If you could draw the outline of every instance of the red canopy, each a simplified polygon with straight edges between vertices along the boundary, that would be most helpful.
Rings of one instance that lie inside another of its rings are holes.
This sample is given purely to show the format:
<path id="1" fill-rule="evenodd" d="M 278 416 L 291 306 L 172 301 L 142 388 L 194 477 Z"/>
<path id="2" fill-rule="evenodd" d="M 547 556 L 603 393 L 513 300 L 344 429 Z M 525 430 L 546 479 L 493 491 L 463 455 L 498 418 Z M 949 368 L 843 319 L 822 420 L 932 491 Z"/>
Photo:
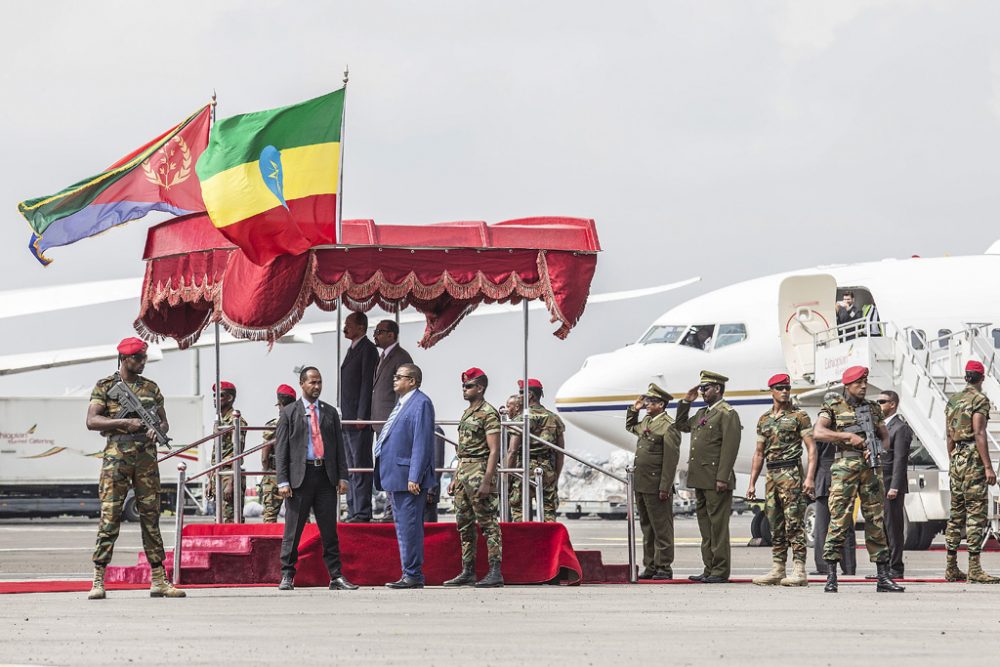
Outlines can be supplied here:
<path id="1" fill-rule="evenodd" d="M 217 231 L 205 214 L 195 214 L 168 221 L 149 229 L 144 257 L 147 261 L 139 315 L 134 328 L 146 339 L 174 338 L 182 349 L 194 343 L 208 324 L 216 320 L 237 338 L 272 342 L 291 330 L 312 302 L 325 310 L 335 310 L 338 298 L 351 310 L 368 311 L 376 305 L 391 312 L 411 305 L 426 316 L 427 325 L 419 346 L 430 347 L 446 335 L 482 302 L 519 302 L 523 299 L 544 299 L 554 321 L 562 323 L 554 335 L 564 339 L 584 311 L 600 248 L 593 220 L 570 218 L 529 218 L 488 225 L 482 222 L 456 222 L 422 226 L 376 225 L 370 220 L 345 220 L 342 226 L 343 246 L 319 246 L 302 255 L 280 257 L 267 266 L 257 266 Z"/>

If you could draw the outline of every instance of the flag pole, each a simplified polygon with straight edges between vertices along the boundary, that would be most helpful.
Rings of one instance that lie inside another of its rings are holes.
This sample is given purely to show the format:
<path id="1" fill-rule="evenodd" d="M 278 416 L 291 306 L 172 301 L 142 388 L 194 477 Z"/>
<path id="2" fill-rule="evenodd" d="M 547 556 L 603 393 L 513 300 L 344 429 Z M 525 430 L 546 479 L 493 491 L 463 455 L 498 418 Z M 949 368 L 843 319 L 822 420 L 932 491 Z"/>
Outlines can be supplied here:
<path id="1" fill-rule="evenodd" d="M 220 328 L 218 317 L 216 317 L 214 324 L 214 345 L 215 367 L 215 381 L 213 387 L 216 417 L 216 422 L 221 424 L 221 403 L 220 399 L 221 383 L 221 367 Z M 214 127 L 216 120 L 217 94 L 214 87 L 211 100 L 210 121 L 210 130 Z M 217 480 L 222 479 L 217 476 Z"/>
<path id="2" fill-rule="evenodd" d="M 338 178 L 336 208 L 336 233 L 335 244 L 342 245 L 342 206 L 344 150 L 344 134 L 346 111 L 346 90 L 349 78 L 349 67 L 345 65 L 343 82 L 344 86 L 344 94 L 341 115 Z M 342 358 L 342 295 L 337 302 L 337 331 L 336 335 L 337 343 L 337 388 L 335 405 L 339 408 L 341 404 L 342 378 L 341 368 Z"/>

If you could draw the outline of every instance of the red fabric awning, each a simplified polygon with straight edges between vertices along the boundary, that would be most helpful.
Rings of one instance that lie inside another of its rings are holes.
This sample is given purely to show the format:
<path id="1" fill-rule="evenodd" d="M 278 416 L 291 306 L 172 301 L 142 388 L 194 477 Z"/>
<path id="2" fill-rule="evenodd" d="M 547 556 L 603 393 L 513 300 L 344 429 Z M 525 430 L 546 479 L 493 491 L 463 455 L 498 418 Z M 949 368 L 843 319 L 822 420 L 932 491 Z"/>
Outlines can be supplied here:
<path id="1" fill-rule="evenodd" d="M 367 311 L 377 306 L 391 312 L 411 305 L 426 316 L 427 325 L 419 346 L 431 347 L 481 303 L 506 302 L 517 304 L 523 299 L 544 299 L 553 321 L 561 323 L 554 335 L 564 339 L 583 313 L 596 266 L 596 254 L 600 249 L 593 220 L 549 217 L 514 220 L 488 225 L 482 222 L 456 222 L 422 226 L 376 225 L 370 220 L 344 220 L 342 246 L 321 246 L 301 255 L 280 257 L 266 267 L 255 265 L 217 231 L 205 214 L 196 214 L 171 220 L 149 229 L 144 257 L 147 264 L 136 331 L 147 340 L 174 338 L 182 349 L 194 343 L 208 324 L 216 320 L 235 337 L 273 343 L 295 325 L 313 302 L 324 310 L 335 310 L 338 298 L 351 310 Z"/>

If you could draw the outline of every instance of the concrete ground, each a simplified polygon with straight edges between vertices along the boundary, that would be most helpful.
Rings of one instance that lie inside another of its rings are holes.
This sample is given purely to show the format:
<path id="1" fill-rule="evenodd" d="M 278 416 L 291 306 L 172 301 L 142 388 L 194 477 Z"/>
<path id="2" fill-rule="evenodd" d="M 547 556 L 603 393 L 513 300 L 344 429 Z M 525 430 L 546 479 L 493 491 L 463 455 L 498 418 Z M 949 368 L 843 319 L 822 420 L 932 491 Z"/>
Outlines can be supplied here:
<path id="1" fill-rule="evenodd" d="M 402 591 L 368 588 L 350 593 L 305 588 L 284 594 L 274 589 L 195 589 L 186 600 L 151 600 L 145 591 L 111 592 L 109 600 L 92 602 L 79 593 L 0 596 L 0 664 L 221 663 L 340 663 L 363 660 L 386 664 L 588 664 L 655 662 L 674 664 L 902 664 L 942 660 L 966 665 L 991 663 L 1000 644 L 999 587 L 952 584 L 910 584 L 904 595 L 876 594 L 872 583 L 842 585 L 839 595 L 824 594 L 818 584 L 802 589 L 763 588 L 750 585 L 527 586 L 484 591 L 471 589 Z M 87 577 L 95 526 L 93 521 L 61 520 L 0 522 L 0 579 Z M 584 519 L 567 523 L 576 548 L 601 548 L 607 562 L 625 562 L 625 522 Z M 701 570 L 695 521 L 678 517 L 677 576 Z M 769 549 L 734 546 L 734 576 L 756 574 L 768 568 Z M 908 575 L 941 576 L 943 552 L 907 552 Z M 139 544 L 138 528 L 130 524 L 123 529 L 114 563 L 134 564 Z M 734 545 L 744 544 L 749 536 L 749 516 L 733 517 Z M 984 565 L 1000 573 L 1000 552 L 984 555 Z M 171 522 L 164 516 L 164 541 L 172 543 Z M 872 569 L 859 551 L 859 575 Z"/>

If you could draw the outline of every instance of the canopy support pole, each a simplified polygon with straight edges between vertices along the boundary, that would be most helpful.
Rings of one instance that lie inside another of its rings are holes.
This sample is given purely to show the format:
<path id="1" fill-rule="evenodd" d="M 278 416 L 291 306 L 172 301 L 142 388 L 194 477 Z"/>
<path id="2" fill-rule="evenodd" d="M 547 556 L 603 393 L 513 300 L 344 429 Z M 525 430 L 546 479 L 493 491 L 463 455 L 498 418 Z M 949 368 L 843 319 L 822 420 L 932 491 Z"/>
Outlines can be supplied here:
<path id="1" fill-rule="evenodd" d="M 529 304 L 528 299 L 523 299 L 523 355 L 522 428 L 521 446 L 522 472 L 522 521 L 531 521 L 531 501 L 530 486 L 531 474 L 529 457 L 530 447 L 528 378 L 529 310 Z M 541 513 L 542 509 L 540 506 L 537 510 Z"/>
<path id="2" fill-rule="evenodd" d="M 337 312 L 336 351 L 336 365 L 337 379 L 335 404 L 339 411 L 341 407 L 341 399 L 342 379 L 341 374 L 342 352 L 342 297 L 337 301 Z"/>

